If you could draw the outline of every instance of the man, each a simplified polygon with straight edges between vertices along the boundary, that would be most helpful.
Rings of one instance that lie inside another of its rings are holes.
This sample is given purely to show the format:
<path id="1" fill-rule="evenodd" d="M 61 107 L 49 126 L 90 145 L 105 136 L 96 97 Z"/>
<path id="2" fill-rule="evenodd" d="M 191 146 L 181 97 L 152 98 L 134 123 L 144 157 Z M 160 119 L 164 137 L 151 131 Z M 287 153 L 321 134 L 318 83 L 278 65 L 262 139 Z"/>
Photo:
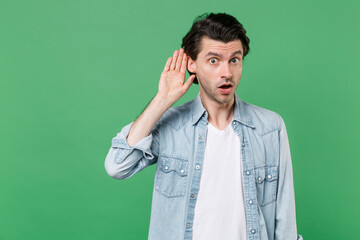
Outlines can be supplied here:
<path id="1" fill-rule="evenodd" d="M 158 93 L 140 116 L 133 122 L 123 128 L 114 139 L 105 161 L 106 172 L 112 177 L 118 179 L 129 178 L 146 167 L 157 163 L 155 178 L 149 234 L 151 240 L 191 239 L 198 240 L 246 240 L 291 240 L 302 239 L 301 235 L 297 235 L 292 167 L 287 133 L 283 119 L 275 112 L 249 104 L 241 100 L 235 92 L 241 77 L 243 60 L 249 49 L 249 40 L 243 27 L 235 18 L 228 14 L 212 14 L 200 16 L 183 39 L 182 48 L 174 52 L 173 56 L 168 59 L 160 78 Z M 176 107 L 170 107 L 186 93 L 192 83 L 198 83 L 201 90 L 194 100 Z M 185 81 L 186 69 L 192 75 Z"/>

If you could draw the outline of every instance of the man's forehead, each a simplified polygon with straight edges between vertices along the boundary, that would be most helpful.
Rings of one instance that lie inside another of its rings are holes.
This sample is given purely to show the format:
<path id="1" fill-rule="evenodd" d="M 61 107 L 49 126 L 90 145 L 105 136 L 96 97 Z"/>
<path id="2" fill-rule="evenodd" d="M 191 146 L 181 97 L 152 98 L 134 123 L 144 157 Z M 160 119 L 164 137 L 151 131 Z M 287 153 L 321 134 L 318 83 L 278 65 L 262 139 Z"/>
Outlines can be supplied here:
<path id="1" fill-rule="evenodd" d="M 207 56 L 208 55 L 221 55 L 225 54 L 227 55 L 229 54 L 234 55 L 239 54 L 243 57 L 243 49 L 241 41 L 237 39 L 237 40 L 232 41 L 225 43 L 221 41 L 212 39 L 206 36 L 201 39 L 200 49 L 199 54 Z"/>

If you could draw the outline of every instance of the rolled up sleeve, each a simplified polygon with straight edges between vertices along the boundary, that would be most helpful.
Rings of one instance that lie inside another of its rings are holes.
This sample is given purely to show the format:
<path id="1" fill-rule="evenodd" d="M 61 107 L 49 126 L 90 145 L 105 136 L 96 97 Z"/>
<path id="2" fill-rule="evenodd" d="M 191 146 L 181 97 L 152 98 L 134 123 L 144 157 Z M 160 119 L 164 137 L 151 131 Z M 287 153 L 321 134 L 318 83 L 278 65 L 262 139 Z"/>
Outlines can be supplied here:
<path id="1" fill-rule="evenodd" d="M 112 140 L 111 147 L 106 157 L 105 162 L 105 168 L 108 175 L 114 178 L 119 179 L 125 179 L 130 177 L 147 167 L 157 162 L 158 155 L 159 141 L 158 124 L 154 127 L 149 135 L 139 141 L 136 145 L 132 146 L 129 145 L 126 139 L 128 135 L 133 122 L 122 128 L 120 132 Z"/>

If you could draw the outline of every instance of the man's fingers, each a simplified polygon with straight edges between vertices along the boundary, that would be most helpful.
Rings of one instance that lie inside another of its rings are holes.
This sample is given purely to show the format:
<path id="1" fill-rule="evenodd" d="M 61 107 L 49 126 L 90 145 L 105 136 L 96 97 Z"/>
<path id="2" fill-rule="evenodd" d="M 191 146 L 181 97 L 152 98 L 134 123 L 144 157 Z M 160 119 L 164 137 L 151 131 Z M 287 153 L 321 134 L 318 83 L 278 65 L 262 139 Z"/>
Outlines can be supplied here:
<path id="1" fill-rule="evenodd" d="M 170 67 L 170 70 L 174 70 L 176 65 L 177 59 L 179 53 L 178 50 L 175 50 L 173 55 L 172 60 Z"/>
<path id="2" fill-rule="evenodd" d="M 165 65 L 164 70 L 165 71 L 169 71 L 170 66 L 172 59 L 172 57 L 169 57 Z"/>
<path id="3" fill-rule="evenodd" d="M 187 59 L 188 61 L 187 56 L 185 52 L 183 56 L 180 72 L 183 73 L 185 73 L 187 68 Z"/>
<path id="4" fill-rule="evenodd" d="M 179 71 L 181 67 L 183 57 L 184 53 L 184 49 L 182 48 L 180 48 L 179 54 L 176 64 L 175 70 Z"/>

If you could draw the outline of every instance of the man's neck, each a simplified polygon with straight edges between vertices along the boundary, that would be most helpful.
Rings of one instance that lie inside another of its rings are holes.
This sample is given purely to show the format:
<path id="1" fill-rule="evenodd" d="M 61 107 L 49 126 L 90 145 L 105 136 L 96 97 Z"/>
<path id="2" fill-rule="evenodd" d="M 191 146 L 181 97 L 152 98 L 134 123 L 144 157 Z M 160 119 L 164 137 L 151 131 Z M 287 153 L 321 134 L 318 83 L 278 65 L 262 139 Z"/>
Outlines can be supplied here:
<path id="1" fill-rule="evenodd" d="M 226 103 L 220 103 L 208 98 L 205 94 L 200 93 L 200 97 L 203 105 L 206 110 L 207 110 L 208 114 L 208 121 L 215 127 L 220 130 L 224 129 L 229 125 L 233 118 L 234 113 L 235 99 L 235 95 L 232 100 Z"/>

